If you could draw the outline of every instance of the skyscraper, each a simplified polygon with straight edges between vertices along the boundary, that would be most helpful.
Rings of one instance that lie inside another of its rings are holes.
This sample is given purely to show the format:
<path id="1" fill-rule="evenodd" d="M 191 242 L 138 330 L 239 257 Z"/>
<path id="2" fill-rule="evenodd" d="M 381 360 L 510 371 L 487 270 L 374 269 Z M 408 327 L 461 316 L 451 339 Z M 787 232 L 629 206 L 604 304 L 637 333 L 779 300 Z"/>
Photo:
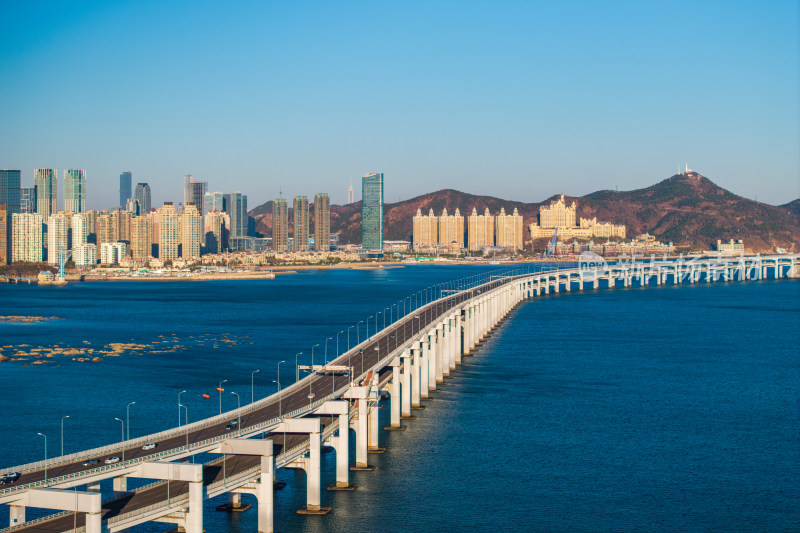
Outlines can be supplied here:
<path id="1" fill-rule="evenodd" d="M 174 260 L 179 258 L 178 247 L 180 241 L 179 234 L 180 236 L 179 228 L 180 224 L 178 216 L 172 202 L 165 202 L 163 207 L 159 209 L 159 258 L 163 260 Z"/>
<path id="2" fill-rule="evenodd" d="M 207 192 L 208 186 L 208 182 L 198 182 L 192 181 L 190 189 L 190 198 L 188 202 L 184 203 L 184 206 L 188 205 L 188 203 L 194 203 L 196 208 L 201 215 L 202 212 L 204 196 Z"/>
<path id="3" fill-rule="evenodd" d="M 222 252 L 225 245 L 225 240 L 224 238 L 229 217 L 226 213 L 217 210 L 213 210 L 206 213 L 204 230 L 205 234 L 205 253 L 218 253 Z"/>
<path id="4" fill-rule="evenodd" d="M 456 208 L 454 215 L 448 215 L 447 208 L 443 210 L 442 214 L 439 218 L 439 229 L 438 244 L 450 247 L 456 242 L 459 249 L 464 247 L 464 231 L 465 230 L 464 217 L 461 216 L 459 208 Z"/>
<path id="5" fill-rule="evenodd" d="M 66 261 L 68 248 L 68 230 L 67 217 L 63 214 L 59 213 L 50 216 L 47 224 L 48 230 L 47 234 L 48 246 L 48 255 L 47 260 L 49 264 L 55 265 L 59 264 L 59 255 L 63 251 Z"/>
<path id="6" fill-rule="evenodd" d="M 372 173 L 363 176 L 362 181 L 362 249 L 366 250 L 383 251 L 383 197 L 384 189 L 383 182 L 384 178 L 383 173 Z"/>
<path id="7" fill-rule="evenodd" d="M 145 259 L 151 256 L 152 244 L 152 215 L 148 214 L 147 216 L 134 217 L 131 221 L 131 254 L 134 259 Z"/>
<path id="8" fill-rule="evenodd" d="M 43 220 L 41 214 L 27 214 L 13 213 L 12 218 L 12 262 L 41 262 L 43 257 Z"/>
<path id="9" fill-rule="evenodd" d="M 9 245 L 11 240 L 11 221 L 8 215 L 6 204 L 0 204 L 0 265 L 5 265 L 9 263 L 11 258 L 11 250 Z"/>
<path id="10" fill-rule="evenodd" d="M 191 201 L 192 195 L 192 189 L 193 175 L 185 175 L 183 185 L 184 192 L 183 199 L 183 205 L 187 204 Z"/>
<path id="11" fill-rule="evenodd" d="M 468 218 L 468 249 L 471 251 L 476 251 L 488 246 L 494 246 L 495 217 L 491 215 L 487 207 L 483 215 L 478 215 L 476 208 L 473 208 L 472 213 Z"/>
<path id="12" fill-rule="evenodd" d="M 119 188 L 120 202 L 120 208 L 127 208 L 127 202 L 132 196 L 132 175 L 131 171 L 125 171 L 120 174 L 120 184 Z"/>
<path id="13" fill-rule="evenodd" d="M 273 249 L 277 252 L 286 252 L 288 245 L 288 207 L 285 199 L 280 198 L 273 201 Z"/>
<path id="14" fill-rule="evenodd" d="M 72 169 L 64 170 L 64 209 L 73 213 L 86 212 L 86 174 L 85 170 Z"/>
<path id="15" fill-rule="evenodd" d="M 9 262 L 11 259 L 13 236 L 12 237 L 13 214 L 20 213 L 20 180 L 21 174 L 20 170 L 4 169 L 0 171 L 0 207 L 5 206 L 5 223 L 1 229 L 3 234 L 0 234 L 0 264 Z"/>
<path id="16" fill-rule="evenodd" d="M 37 209 L 37 202 L 36 187 L 27 187 L 25 188 L 20 188 L 20 213 L 36 213 Z"/>
<path id="17" fill-rule="evenodd" d="M 182 247 L 181 252 L 181 256 L 185 258 L 196 258 L 200 257 L 200 250 L 203 226 L 201 225 L 202 217 L 193 202 L 186 205 L 181 216 L 181 241 Z"/>
<path id="18" fill-rule="evenodd" d="M 308 201 L 307 196 L 295 196 L 293 203 L 293 216 L 294 228 L 293 251 L 308 251 L 309 247 L 309 224 Z"/>
<path id="19" fill-rule="evenodd" d="M 513 214 L 507 215 L 502 207 L 499 214 L 496 218 L 496 246 L 509 248 L 515 251 L 523 249 L 523 217 L 519 213 L 517 208 L 514 209 Z"/>
<path id="20" fill-rule="evenodd" d="M 226 210 L 230 216 L 230 238 L 247 236 L 248 223 L 247 208 L 247 196 L 238 191 L 224 195 L 224 199 L 226 206 Z"/>
<path id="21" fill-rule="evenodd" d="M 423 250 L 435 246 L 438 241 L 438 220 L 432 208 L 429 211 L 428 215 L 423 215 L 421 209 L 418 208 L 416 216 L 413 217 L 413 244 L 414 250 Z"/>
<path id="22" fill-rule="evenodd" d="M 42 216 L 43 220 L 47 220 L 51 215 L 57 212 L 57 201 L 58 197 L 57 188 L 57 169 L 35 169 L 34 184 L 36 189 L 37 203 L 37 213 Z"/>
<path id="23" fill-rule="evenodd" d="M 71 236 L 73 252 L 78 246 L 87 244 L 88 233 L 89 235 L 87 216 L 83 213 L 77 213 L 72 216 L 72 238 Z"/>
<path id="24" fill-rule="evenodd" d="M 315 195 L 314 207 L 315 223 L 315 251 L 330 251 L 330 212 L 329 197 L 327 193 L 319 193 Z"/>
<path id="25" fill-rule="evenodd" d="M 148 183 L 138 183 L 135 190 L 135 199 L 137 200 L 139 208 L 139 215 L 145 215 L 151 212 L 151 191 Z"/>
<path id="26" fill-rule="evenodd" d="M 20 207 L 20 197 L 21 191 L 20 187 L 21 179 L 21 170 L 14 170 L 4 169 L 0 171 L 0 205 L 7 205 L 7 213 L 10 221 L 12 214 L 21 212 Z"/>
<path id="27" fill-rule="evenodd" d="M 214 210 L 221 212 L 226 211 L 224 199 L 225 195 L 221 192 L 205 192 L 203 199 L 203 209 L 204 215 Z"/>

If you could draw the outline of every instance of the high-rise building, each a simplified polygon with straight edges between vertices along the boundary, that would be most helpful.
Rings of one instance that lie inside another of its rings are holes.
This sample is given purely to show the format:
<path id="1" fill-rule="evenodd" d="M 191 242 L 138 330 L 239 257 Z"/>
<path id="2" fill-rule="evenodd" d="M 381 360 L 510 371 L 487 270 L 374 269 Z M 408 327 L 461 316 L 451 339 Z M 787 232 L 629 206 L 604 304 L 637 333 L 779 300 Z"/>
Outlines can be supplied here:
<path id="1" fill-rule="evenodd" d="M 63 214 L 59 213 L 50 216 L 47 225 L 48 229 L 47 234 L 48 245 L 47 247 L 48 253 L 47 262 L 54 265 L 59 264 L 59 254 L 63 251 L 66 261 L 68 249 L 68 232 L 67 217 Z"/>
<path id="2" fill-rule="evenodd" d="M 108 265 L 118 264 L 127 254 L 127 245 L 122 242 L 117 242 L 113 243 L 103 243 L 101 246 L 101 256 L 100 260 L 101 264 L 110 264 Z"/>
<path id="3" fill-rule="evenodd" d="M 383 214 L 384 180 L 383 173 L 373 173 L 362 176 L 362 249 L 367 250 L 383 251 Z"/>
<path id="4" fill-rule="evenodd" d="M 190 189 L 190 198 L 188 202 L 184 203 L 184 206 L 188 205 L 188 203 L 193 203 L 200 214 L 204 204 L 204 197 L 207 192 L 208 186 L 208 182 L 198 182 L 192 181 Z"/>
<path id="5" fill-rule="evenodd" d="M 179 255 L 180 231 L 179 232 L 180 221 L 172 202 L 165 202 L 163 206 L 159 210 L 159 258 L 163 260 L 173 260 L 178 259 Z"/>
<path id="6" fill-rule="evenodd" d="M 125 171 L 120 174 L 120 187 L 119 185 L 120 208 L 126 209 L 128 200 L 132 198 L 132 175 L 131 171 Z"/>
<path id="7" fill-rule="evenodd" d="M 138 201 L 134 198 L 129 198 L 126 202 L 124 209 L 131 213 L 134 216 L 139 216 L 140 214 Z"/>
<path id="8" fill-rule="evenodd" d="M 320 251 L 325 252 L 330 250 L 330 210 L 329 197 L 327 193 L 319 193 L 315 195 L 314 206 L 315 228 L 315 251 Z"/>
<path id="9" fill-rule="evenodd" d="M 191 201 L 192 195 L 192 191 L 193 175 L 184 175 L 183 187 L 184 191 L 183 200 L 183 205 L 185 205 Z"/>
<path id="10" fill-rule="evenodd" d="M 135 199 L 137 200 L 139 208 L 139 214 L 142 215 L 150 213 L 151 209 L 151 191 L 148 183 L 138 183 L 135 190 Z"/>
<path id="11" fill-rule="evenodd" d="M 57 182 L 57 169 L 36 169 L 34 175 L 34 184 L 36 189 L 37 203 L 37 213 L 42 216 L 43 220 L 47 220 L 51 215 L 57 212 L 58 189 Z"/>
<path id="12" fill-rule="evenodd" d="M 12 216 L 12 262 L 41 262 L 43 259 L 43 220 L 41 214 L 26 214 L 14 213 Z"/>
<path id="13" fill-rule="evenodd" d="M 0 264 L 10 262 L 11 258 L 13 238 L 12 233 L 12 215 L 21 212 L 20 207 L 20 196 L 21 170 L 4 169 L 0 171 L 0 206 L 5 206 L 5 223 L 0 239 Z"/>
<path id="14" fill-rule="evenodd" d="M 214 192 L 210 193 L 206 192 L 203 199 L 203 212 L 206 214 L 212 211 L 227 212 L 224 199 L 225 195 L 221 192 Z"/>
<path id="15" fill-rule="evenodd" d="M 218 253 L 222 252 L 225 246 L 225 235 L 229 219 L 229 214 L 216 210 L 214 210 L 206 213 L 205 222 L 205 253 Z"/>
<path id="16" fill-rule="evenodd" d="M 79 246 L 87 244 L 88 233 L 88 221 L 85 213 L 77 213 L 72 215 L 72 225 L 71 232 L 72 250 L 74 251 L 78 245 Z"/>
<path id="17" fill-rule="evenodd" d="M 522 250 L 523 246 L 523 236 L 522 232 L 523 224 L 523 217 L 519 213 L 517 208 L 514 209 L 513 214 L 507 215 L 502 207 L 500 213 L 496 218 L 496 246 L 503 247 L 515 250 Z"/>
<path id="18" fill-rule="evenodd" d="M 464 217 L 460 215 L 460 211 L 457 207 L 453 215 L 448 215 L 446 207 L 439 218 L 439 230 L 438 243 L 443 246 L 464 248 Z"/>
<path id="19" fill-rule="evenodd" d="M 7 207 L 5 204 L 0 204 L 0 265 L 5 265 L 9 263 L 11 259 L 11 250 L 9 245 L 11 241 L 11 223 L 8 216 Z"/>
<path id="20" fill-rule="evenodd" d="M 89 243 L 75 246 L 72 252 L 73 261 L 75 262 L 76 266 L 87 266 L 96 265 L 97 261 L 97 249 L 95 243 Z"/>
<path id="21" fill-rule="evenodd" d="M 122 209 L 116 209 L 111 212 L 112 222 L 116 227 L 116 236 L 118 241 L 130 242 L 130 230 L 132 215 L 130 211 Z"/>
<path id="22" fill-rule="evenodd" d="M 224 195 L 224 199 L 226 210 L 230 216 L 230 237 L 246 237 L 248 228 L 247 201 L 247 196 L 238 191 Z"/>
<path id="23" fill-rule="evenodd" d="M 413 218 L 413 246 L 415 250 L 419 250 L 432 247 L 436 245 L 438 241 L 438 220 L 434 213 L 433 209 L 431 208 L 428 215 L 423 215 L 420 208 L 417 213 Z"/>
<path id="24" fill-rule="evenodd" d="M 152 214 L 146 216 L 134 217 L 131 221 L 131 244 L 130 248 L 133 259 L 145 259 L 151 256 L 152 252 Z"/>
<path id="25" fill-rule="evenodd" d="M 83 213 L 86 217 L 87 231 L 87 242 L 95 243 L 96 245 L 97 239 L 97 220 L 100 215 L 100 212 L 93 210 L 88 210 L 87 212 Z"/>
<path id="26" fill-rule="evenodd" d="M 194 203 L 188 203 L 185 208 L 181 216 L 181 256 L 185 258 L 199 258 L 201 254 L 201 242 L 203 231 L 202 218 Z"/>
<path id="27" fill-rule="evenodd" d="M 288 209 L 286 199 L 280 198 L 273 201 L 273 249 L 277 252 L 286 252 L 288 247 Z"/>
<path id="28" fill-rule="evenodd" d="M 472 214 L 468 218 L 468 249 L 471 251 L 477 251 L 488 246 L 494 246 L 494 235 L 495 225 L 494 216 L 491 215 L 487 207 L 483 215 L 478 215 L 476 208 L 473 208 Z"/>
<path id="29" fill-rule="evenodd" d="M 293 203 L 293 220 L 294 226 L 293 251 L 309 251 L 309 223 L 308 200 L 306 196 L 295 196 Z"/>
<path id="30" fill-rule="evenodd" d="M 36 213 L 37 209 L 37 202 L 36 187 L 26 187 L 24 188 L 20 188 L 20 213 Z"/>
<path id="31" fill-rule="evenodd" d="M 112 218 L 111 214 L 105 211 L 97 216 L 96 225 L 96 236 L 97 254 L 101 253 L 103 243 L 113 243 L 118 241 L 118 224 L 116 220 Z"/>
<path id="32" fill-rule="evenodd" d="M 69 169 L 64 171 L 64 207 L 66 211 L 77 213 L 86 211 L 86 171 L 77 169 Z"/>

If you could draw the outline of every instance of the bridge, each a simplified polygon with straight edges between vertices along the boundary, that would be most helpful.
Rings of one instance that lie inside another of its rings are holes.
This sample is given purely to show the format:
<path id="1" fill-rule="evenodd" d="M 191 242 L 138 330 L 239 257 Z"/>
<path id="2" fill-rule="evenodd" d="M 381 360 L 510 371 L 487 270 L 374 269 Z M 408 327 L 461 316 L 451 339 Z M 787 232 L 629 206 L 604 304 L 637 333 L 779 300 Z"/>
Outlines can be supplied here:
<path id="1" fill-rule="evenodd" d="M 331 511 L 322 505 L 321 449 L 324 444 L 336 450 L 336 477 L 327 490 L 354 490 L 348 472 L 374 470 L 367 460 L 370 453 L 381 453 L 377 408 L 388 394 L 391 424 L 382 430 L 401 431 L 414 417 L 413 410 L 439 388 L 513 308 L 525 300 L 551 293 L 632 287 L 640 288 L 701 283 L 724 283 L 800 277 L 800 254 L 789 255 L 616 262 L 581 262 L 576 267 L 534 271 L 527 265 L 501 273 L 478 275 L 437 287 L 428 301 L 417 302 L 411 311 L 329 362 L 312 366 L 310 375 L 264 399 L 211 418 L 120 443 L 1 470 L 21 474 L 0 487 L 0 504 L 10 505 L 11 526 L 1 531 L 100 533 L 103 529 L 114 533 L 148 521 L 171 523 L 190 533 L 203 532 L 203 499 L 228 494 L 228 508 L 241 507 L 241 494 L 252 494 L 257 500 L 258 532 L 273 532 L 273 496 L 276 468 L 299 468 L 306 472 L 306 505 L 296 512 L 313 516 Z M 52 509 L 58 513 L 25 522 L 26 507 Z M 134 490 L 127 490 L 127 478 L 156 480 Z M 186 462 L 202 452 L 222 456 L 205 463 Z M 355 464 L 349 464 L 350 430 L 354 430 Z M 100 480 L 112 479 L 113 492 L 103 495 Z"/>

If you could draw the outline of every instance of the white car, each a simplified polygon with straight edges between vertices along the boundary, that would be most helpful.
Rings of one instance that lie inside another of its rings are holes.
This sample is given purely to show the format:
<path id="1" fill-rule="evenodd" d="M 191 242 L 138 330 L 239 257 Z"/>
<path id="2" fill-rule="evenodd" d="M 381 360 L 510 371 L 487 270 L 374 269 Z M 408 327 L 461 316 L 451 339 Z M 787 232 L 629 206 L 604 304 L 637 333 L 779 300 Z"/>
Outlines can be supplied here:
<path id="1" fill-rule="evenodd" d="M 105 461 L 106 464 L 112 464 L 116 463 L 120 461 L 120 457 L 116 456 L 114 456 L 107 458 Z"/>
<path id="2" fill-rule="evenodd" d="M 152 450 L 156 448 L 158 444 L 154 443 L 149 443 L 142 446 L 143 451 L 144 450 Z"/>

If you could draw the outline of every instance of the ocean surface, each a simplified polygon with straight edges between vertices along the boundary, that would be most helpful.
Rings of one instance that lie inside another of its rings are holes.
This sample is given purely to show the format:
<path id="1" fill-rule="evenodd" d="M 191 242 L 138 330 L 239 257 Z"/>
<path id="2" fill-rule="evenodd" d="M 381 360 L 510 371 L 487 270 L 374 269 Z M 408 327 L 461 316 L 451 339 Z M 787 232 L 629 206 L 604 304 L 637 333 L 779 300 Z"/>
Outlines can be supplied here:
<path id="1" fill-rule="evenodd" d="M 406 432 L 380 432 L 385 455 L 369 455 L 376 471 L 351 473 L 356 492 L 322 492 L 322 504 L 334 508 L 326 517 L 301 517 L 294 512 L 305 503 L 305 473 L 280 469 L 276 477 L 288 486 L 275 494 L 275 527 L 281 532 L 530 531 L 800 531 L 800 281 L 767 280 L 758 282 L 561 293 L 522 303 L 417 415 Z M 219 412 L 218 383 L 224 379 L 223 409 L 236 408 L 236 391 L 244 403 L 257 399 L 274 392 L 279 360 L 283 385 L 294 379 L 295 354 L 308 365 L 313 345 L 315 362 L 332 355 L 347 348 L 347 328 L 374 315 L 427 286 L 489 270 L 485 267 L 414 266 L 405 268 L 367 271 L 310 271 L 269 280 L 186 282 L 95 282 L 48 288 L 22 285 L 0 285 L 0 315 L 54 316 L 58 319 L 33 324 L 0 323 L 0 346 L 7 357 L 23 351 L 22 361 L 0 362 L 0 469 L 44 458 L 44 432 L 50 457 L 60 453 L 62 416 L 65 454 L 118 441 L 129 402 L 131 438 L 177 425 L 179 391 L 191 422 Z M 206 501 L 205 527 L 208 532 L 256 532 L 256 511 L 233 515 L 213 511 L 224 499 Z M 335 453 L 323 455 L 323 487 L 335 480 Z M 170 529 L 168 524 L 145 524 L 130 531 L 158 532 Z M 349 329 L 351 345 L 365 334 L 365 323 Z M 8 523 L 8 508 L 0 508 L 0 527 Z M 389 406 L 380 412 L 388 425 Z M 27 519 L 43 514 L 31 508 Z"/>

